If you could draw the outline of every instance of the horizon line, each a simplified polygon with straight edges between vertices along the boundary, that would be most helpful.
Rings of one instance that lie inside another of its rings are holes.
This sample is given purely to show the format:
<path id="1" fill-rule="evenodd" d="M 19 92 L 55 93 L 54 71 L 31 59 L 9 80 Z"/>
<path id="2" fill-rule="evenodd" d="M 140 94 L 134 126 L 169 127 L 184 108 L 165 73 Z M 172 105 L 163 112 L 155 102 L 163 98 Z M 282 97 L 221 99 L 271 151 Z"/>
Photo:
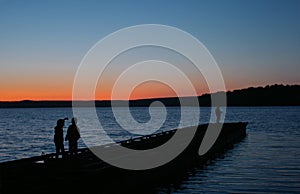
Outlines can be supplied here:
<path id="1" fill-rule="evenodd" d="M 205 96 L 203 95 L 208 95 L 225 92 L 225 93 L 234 91 L 247 89 L 254 88 L 263 88 L 275 86 L 300 86 L 300 84 L 296 83 L 298 84 L 275 84 L 269 85 L 269 84 L 262 86 L 251 86 L 243 88 L 236 89 L 224 91 L 219 91 L 211 93 L 206 93 L 196 96 L 188 96 L 190 95 L 184 96 L 171 96 L 153 97 L 142 98 L 130 99 L 118 99 L 114 100 L 108 99 L 86 99 L 74 100 L 70 99 L 58 100 L 44 99 L 46 100 L 38 99 L 30 99 L 12 100 L 6 100 L 2 101 L 0 100 L 1 103 L 7 103 L 24 102 L 28 101 L 29 102 L 67 102 L 78 101 L 82 102 L 99 101 L 133 101 L 144 100 L 159 99 L 178 98 L 198 97 Z"/>

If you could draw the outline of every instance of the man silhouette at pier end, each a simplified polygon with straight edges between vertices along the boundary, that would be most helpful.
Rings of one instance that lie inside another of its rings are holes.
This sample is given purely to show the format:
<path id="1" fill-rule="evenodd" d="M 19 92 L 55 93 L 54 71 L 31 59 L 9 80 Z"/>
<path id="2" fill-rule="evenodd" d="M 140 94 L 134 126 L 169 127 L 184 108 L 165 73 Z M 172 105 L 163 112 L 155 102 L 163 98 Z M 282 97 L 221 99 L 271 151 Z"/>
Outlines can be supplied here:
<path id="1" fill-rule="evenodd" d="M 215 110 L 216 118 L 216 123 L 220 123 L 222 111 L 221 112 L 220 106 L 217 106 Z"/>

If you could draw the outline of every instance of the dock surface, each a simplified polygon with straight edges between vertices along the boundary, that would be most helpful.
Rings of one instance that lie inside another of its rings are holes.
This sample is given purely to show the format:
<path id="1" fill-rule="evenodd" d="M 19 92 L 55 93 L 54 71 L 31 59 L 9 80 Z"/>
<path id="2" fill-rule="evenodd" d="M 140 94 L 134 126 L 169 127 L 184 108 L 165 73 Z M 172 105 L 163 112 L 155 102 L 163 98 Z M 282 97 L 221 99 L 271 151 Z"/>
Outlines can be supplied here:
<path id="1" fill-rule="evenodd" d="M 186 173 L 187 169 L 204 164 L 209 160 L 243 139 L 246 135 L 246 127 L 248 123 L 244 122 L 236 123 L 224 123 L 221 132 L 213 146 L 205 155 L 199 156 L 198 151 L 201 143 L 206 131 L 208 124 L 199 125 L 195 134 L 192 140 L 184 151 L 177 156 L 174 160 L 162 166 L 156 168 L 145 170 L 128 170 L 119 168 L 111 165 L 103 161 L 97 157 L 87 148 L 79 149 L 77 156 L 70 156 L 67 151 L 65 158 L 55 158 L 55 153 L 0 163 L 0 193 L 13 193 L 17 192 L 36 193 L 52 193 L 62 189 L 67 192 L 74 191 L 74 193 L 88 193 L 88 190 L 100 189 L 100 193 L 122 193 L 126 191 L 142 193 L 141 188 L 147 189 L 168 182 L 176 181 Z M 144 150 L 154 148 L 167 142 L 174 135 L 177 130 L 189 130 L 188 126 L 187 128 L 177 129 L 117 142 L 120 145 L 131 149 L 140 150 Z M 105 146 L 113 146 L 111 145 L 102 145 Z"/>

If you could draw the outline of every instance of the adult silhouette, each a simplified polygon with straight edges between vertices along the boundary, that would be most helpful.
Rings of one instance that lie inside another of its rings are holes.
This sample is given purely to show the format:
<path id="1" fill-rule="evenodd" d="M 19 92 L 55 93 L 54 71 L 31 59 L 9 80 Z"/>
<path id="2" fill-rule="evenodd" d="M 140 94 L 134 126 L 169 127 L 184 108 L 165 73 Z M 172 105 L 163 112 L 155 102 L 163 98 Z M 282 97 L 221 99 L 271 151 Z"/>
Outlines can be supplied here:
<path id="1" fill-rule="evenodd" d="M 63 156 L 65 152 L 64 146 L 64 142 L 63 129 L 65 122 L 66 119 L 60 119 L 58 120 L 57 121 L 57 125 L 54 129 L 54 141 L 56 149 L 56 158 L 58 158 L 60 153 L 62 153 Z"/>
<path id="2" fill-rule="evenodd" d="M 72 118 L 71 122 L 72 122 L 70 126 L 68 127 L 67 134 L 65 140 L 68 141 L 69 141 L 69 151 L 71 155 L 76 154 L 77 154 L 78 146 L 78 142 L 77 142 L 80 137 L 79 128 L 78 130 L 77 124 L 77 120 L 76 118 Z"/>

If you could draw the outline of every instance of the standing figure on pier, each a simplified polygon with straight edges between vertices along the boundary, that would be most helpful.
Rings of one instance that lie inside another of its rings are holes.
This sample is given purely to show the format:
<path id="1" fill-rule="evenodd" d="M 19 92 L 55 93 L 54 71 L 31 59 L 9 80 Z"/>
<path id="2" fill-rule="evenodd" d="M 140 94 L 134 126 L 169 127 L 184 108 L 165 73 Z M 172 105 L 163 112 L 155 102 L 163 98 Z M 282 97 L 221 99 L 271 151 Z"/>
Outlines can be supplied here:
<path id="1" fill-rule="evenodd" d="M 66 119 L 60 119 L 58 120 L 57 121 L 57 125 L 54 129 L 54 141 L 56 149 L 56 158 L 58 158 L 60 153 L 62 153 L 63 156 L 65 152 L 64 146 L 64 142 L 63 129 L 65 122 Z"/>
<path id="2" fill-rule="evenodd" d="M 222 112 L 219 106 L 215 109 L 216 119 L 216 123 L 220 123 L 221 117 Z"/>
<path id="3" fill-rule="evenodd" d="M 77 142 L 80 137 L 79 128 L 78 130 L 77 124 L 77 120 L 76 118 L 72 118 L 72 124 L 68 127 L 67 134 L 65 140 L 68 141 L 69 141 L 69 151 L 71 155 L 75 154 L 75 155 L 77 154 L 78 144 Z"/>

